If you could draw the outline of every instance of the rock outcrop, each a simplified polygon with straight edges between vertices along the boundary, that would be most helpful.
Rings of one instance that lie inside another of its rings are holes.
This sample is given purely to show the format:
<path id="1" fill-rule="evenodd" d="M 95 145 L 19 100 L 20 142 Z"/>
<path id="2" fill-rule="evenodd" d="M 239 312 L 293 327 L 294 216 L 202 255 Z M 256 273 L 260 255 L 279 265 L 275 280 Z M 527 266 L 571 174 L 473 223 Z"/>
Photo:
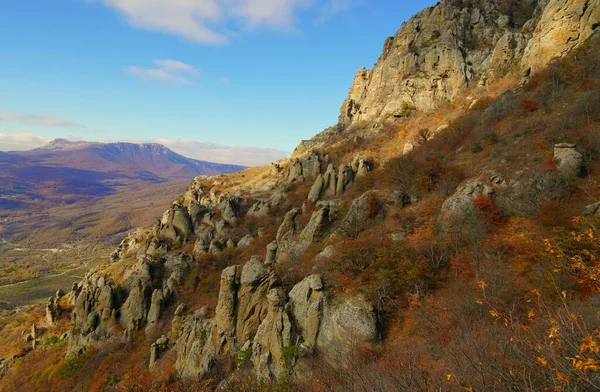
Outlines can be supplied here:
<path id="1" fill-rule="evenodd" d="M 581 172 L 583 160 L 583 155 L 576 150 L 576 145 L 568 143 L 559 143 L 554 146 L 554 160 L 556 163 L 558 172 L 566 176 L 578 176 Z"/>
<path id="2" fill-rule="evenodd" d="M 195 379 L 204 375 L 209 371 L 216 358 L 216 353 L 212 341 L 212 334 L 214 330 L 214 325 L 213 320 L 205 318 L 201 315 L 193 315 L 184 320 L 181 326 L 176 345 L 177 353 L 176 367 L 178 372 L 182 377 Z"/>
<path id="3" fill-rule="evenodd" d="M 528 75 L 539 70 L 552 60 L 561 57 L 588 38 L 600 19 L 600 8 L 598 0 L 540 0 L 508 1 L 442 0 L 437 5 L 427 8 L 407 21 L 394 36 L 385 41 L 382 53 L 375 67 L 369 70 L 362 68 L 357 73 L 347 98 L 343 103 L 339 120 L 345 126 L 391 116 L 400 117 L 408 115 L 412 109 L 431 111 L 435 109 L 443 102 L 452 101 L 466 87 L 486 84 L 490 79 L 498 78 L 511 69 Z"/>
<path id="4" fill-rule="evenodd" d="M 582 209 L 582 216 L 591 217 L 599 217 L 600 215 L 600 201 L 593 204 L 587 206 Z"/>
<path id="5" fill-rule="evenodd" d="M 256 373 L 266 378 L 275 378 L 293 373 L 296 364 L 302 357 L 318 350 L 340 352 L 352 349 L 355 344 L 378 341 L 379 337 L 375 313 L 371 305 L 359 298 L 350 296 L 336 297 L 327 291 L 321 277 L 317 275 L 309 276 L 287 293 L 281 286 L 278 276 L 257 259 L 253 259 L 242 267 L 234 266 L 226 268 L 222 273 L 218 302 L 213 319 L 207 319 L 205 311 L 187 318 L 181 323 L 177 347 L 177 368 L 183 377 L 197 377 L 207 373 L 215 362 L 226 357 L 245 357 L 252 365 Z"/>

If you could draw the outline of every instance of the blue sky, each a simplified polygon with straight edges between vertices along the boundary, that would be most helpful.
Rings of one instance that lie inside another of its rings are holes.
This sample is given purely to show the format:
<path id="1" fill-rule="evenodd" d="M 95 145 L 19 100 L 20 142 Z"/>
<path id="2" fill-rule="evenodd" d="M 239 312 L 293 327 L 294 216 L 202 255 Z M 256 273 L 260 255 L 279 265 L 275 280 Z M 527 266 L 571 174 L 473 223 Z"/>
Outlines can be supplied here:
<path id="1" fill-rule="evenodd" d="M 33 147 L 55 137 L 104 141 L 159 141 L 188 155 L 194 155 L 193 148 L 183 152 L 183 145 L 195 146 L 208 161 L 212 144 L 243 147 L 270 160 L 278 154 L 274 150 L 290 151 L 303 139 L 307 139 L 336 122 L 340 106 L 347 93 L 357 69 L 363 66 L 372 67 L 379 55 L 385 38 L 395 33 L 404 20 L 435 1 L 304 0 L 3 0 L 0 20 L 0 150 Z"/>

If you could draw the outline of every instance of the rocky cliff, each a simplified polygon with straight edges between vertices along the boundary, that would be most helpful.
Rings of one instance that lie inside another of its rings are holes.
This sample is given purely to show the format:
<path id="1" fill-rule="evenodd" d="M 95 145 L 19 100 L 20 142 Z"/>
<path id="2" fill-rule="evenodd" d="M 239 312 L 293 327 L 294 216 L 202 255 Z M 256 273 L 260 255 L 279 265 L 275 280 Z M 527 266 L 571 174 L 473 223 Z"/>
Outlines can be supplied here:
<path id="1" fill-rule="evenodd" d="M 466 87 L 484 86 L 512 70 L 516 70 L 527 76 L 538 71 L 553 60 L 561 57 L 586 40 L 598 26 L 600 18 L 599 4 L 597 0 L 532 0 L 506 1 L 442 0 L 436 5 L 420 12 L 403 25 L 397 33 L 385 41 L 382 53 L 375 66 L 370 70 L 363 68 L 358 71 L 347 98 L 342 105 L 339 121 L 346 126 L 383 117 L 406 115 L 412 110 L 434 111 L 440 104 L 454 100 Z"/>

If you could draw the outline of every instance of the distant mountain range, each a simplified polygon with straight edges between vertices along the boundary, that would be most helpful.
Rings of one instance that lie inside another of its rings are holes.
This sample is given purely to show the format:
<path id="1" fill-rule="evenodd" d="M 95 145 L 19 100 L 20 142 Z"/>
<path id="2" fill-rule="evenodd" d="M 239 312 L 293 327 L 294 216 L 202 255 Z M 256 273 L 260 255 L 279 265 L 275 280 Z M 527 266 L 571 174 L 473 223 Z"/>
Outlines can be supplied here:
<path id="1" fill-rule="evenodd" d="M 191 159 L 176 153 L 161 144 L 105 143 L 78 141 L 74 142 L 63 139 L 56 139 L 45 146 L 28 151 L 10 152 L 0 152 L 0 170 L 3 180 L 0 186 L 0 209 L 11 209 L 20 208 L 33 202 L 39 204 L 47 201 L 54 205 L 62 203 L 69 204 L 87 198 L 103 197 L 115 193 L 117 189 L 140 183 L 160 183 L 194 178 L 199 175 L 212 175 L 240 171 L 246 167 L 241 166 L 214 163 Z"/>
<path id="2" fill-rule="evenodd" d="M 27 159 L 30 163 L 41 164 L 48 166 L 57 166 L 83 170 L 121 172 L 130 175 L 134 173 L 149 173 L 164 179 L 180 179 L 191 178 L 198 175 L 212 175 L 240 171 L 244 166 L 213 163 L 187 158 L 174 152 L 161 144 L 151 143 L 144 144 L 124 143 L 106 143 L 77 141 L 73 142 L 63 139 L 56 139 L 45 146 L 28 151 L 4 153 L 4 155 Z"/>

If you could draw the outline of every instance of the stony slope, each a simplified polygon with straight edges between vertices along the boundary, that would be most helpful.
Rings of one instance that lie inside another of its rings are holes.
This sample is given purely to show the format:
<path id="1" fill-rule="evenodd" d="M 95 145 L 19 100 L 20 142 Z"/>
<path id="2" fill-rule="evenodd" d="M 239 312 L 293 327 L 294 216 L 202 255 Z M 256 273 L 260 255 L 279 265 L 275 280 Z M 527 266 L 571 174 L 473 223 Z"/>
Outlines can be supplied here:
<path id="1" fill-rule="evenodd" d="M 599 151 L 596 77 L 600 46 L 592 28 L 597 26 L 597 1 L 514 1 L 494 2 L 444 1 L 409 20 L 393 39 L 386 41 L 383 55 L 372 71 L 360 71 L 340 116 L 340 124 L 299 145 L 291 159 L 233 175 L 197 178 L 154 226 L 131 233 L 112 256 L 112 262 L 74 286 L 70 293 L 53 297 L 46 306 L 47 323 L 57 325 L 70 310 L 70 330 L 65 336 L 69 358 L 89 358 L 127 344 L 155 376 L 169 373 L 180 387 L 201 378 L 213 380 L 195 386 L 225 390 L 288 390 L 292 388 L 322 390 L 543 390 L 547 388 L 588 391 L 598 385 L 597 316 L 591 313 L 597 291 L 598 245 L 595 224 Z M 447 125 L 433 132 L 420 132 L 424 124 L 439 125 L 441 108 Z M 119 386 L 152 389 L 152 385 L 131 384 L 123 374 Z M 403 148 L 408 136 L 416 140 L 412 150 Z M 156 382 L 168 390 L 171 378 Z"/>

